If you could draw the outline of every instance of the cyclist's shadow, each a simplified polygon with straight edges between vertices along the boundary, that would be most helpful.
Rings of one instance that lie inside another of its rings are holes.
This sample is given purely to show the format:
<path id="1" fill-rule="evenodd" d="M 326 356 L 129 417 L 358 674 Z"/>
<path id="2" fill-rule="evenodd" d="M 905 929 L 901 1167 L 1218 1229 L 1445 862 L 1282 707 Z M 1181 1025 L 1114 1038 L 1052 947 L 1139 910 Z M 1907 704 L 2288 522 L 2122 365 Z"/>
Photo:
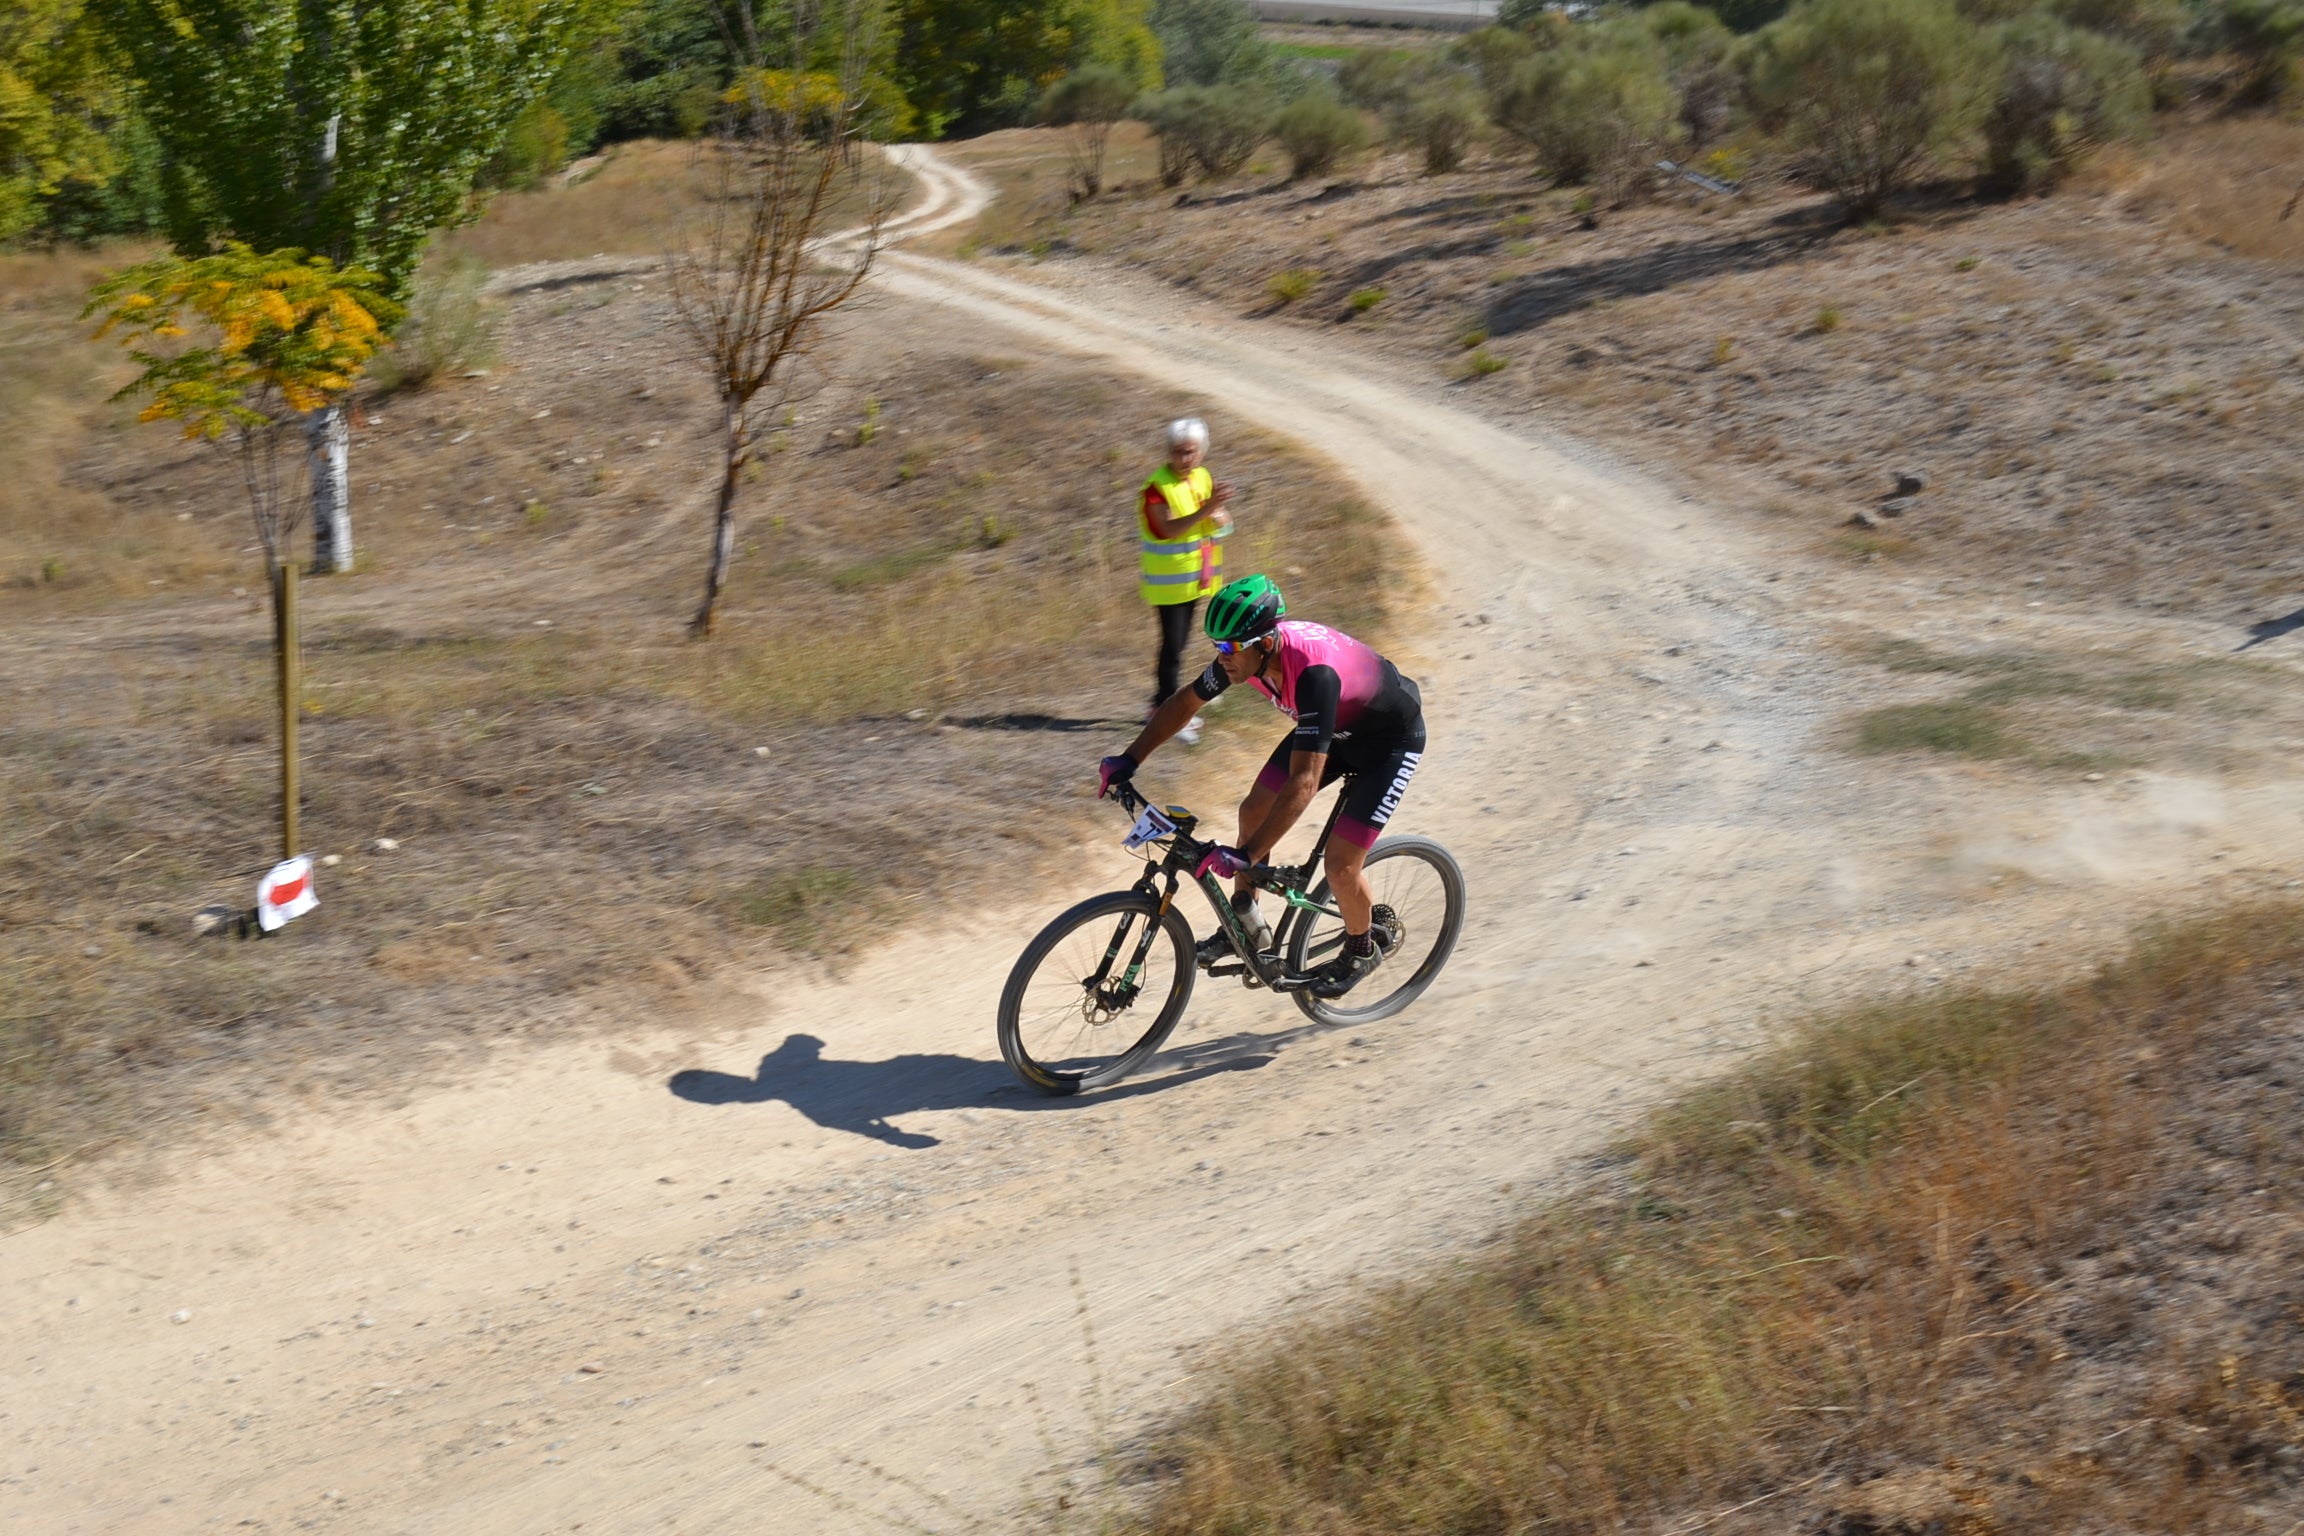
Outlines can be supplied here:
<path id="1" fill-rule="evenodd" d="M 1239 1050 L 1191 1061 L 1185 1068 L 1084 1096 L 1060 1098 L 1043 1095 L 1018 1083 L 1003 1064 L 950 1054 L 914 1054 L 878 1061 L 826 1059 L 823 1040 L 795 1033 L 762 1058 L 752 1078 L 703 1068 L 675 1072 L 666 1085 L 675 1096 L 693 1103 L 712 1105 L 784 1102 L 824 1128 L 849 1132 L 901 1148 L 922 1149 L 941 1144 L 935 1136 L 905 1131 L 889 1123 L 890 1117 L 923 1111 L 968 1108 L 1041 1111 L 1081 1108 L 1163 1090 L 1218 1073 L 1260 1068 L 1273 1058 L 1271 1051 Z"/>

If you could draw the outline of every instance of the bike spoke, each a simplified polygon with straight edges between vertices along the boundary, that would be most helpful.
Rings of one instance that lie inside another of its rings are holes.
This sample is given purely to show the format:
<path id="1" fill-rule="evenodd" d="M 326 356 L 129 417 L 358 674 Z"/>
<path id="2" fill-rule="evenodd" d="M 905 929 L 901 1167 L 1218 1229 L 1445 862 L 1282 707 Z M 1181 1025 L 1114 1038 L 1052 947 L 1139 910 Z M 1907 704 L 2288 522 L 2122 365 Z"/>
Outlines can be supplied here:
<path id="1" fill-rule="evenodd" d="M 1126 913 L 1082 927 L 1065 936 L 1037 968 L 1020 1001 L 1016 1017 L 1020 1040 L 1031 1059 L 1056 1072 L 1073 1073 L 1091 1071 L 1132 1048 L 1174 990 L 1175 970 L 1172 948 L 1166 943 L 1148 943 L 1158 932 L 1143 914 Z"/>

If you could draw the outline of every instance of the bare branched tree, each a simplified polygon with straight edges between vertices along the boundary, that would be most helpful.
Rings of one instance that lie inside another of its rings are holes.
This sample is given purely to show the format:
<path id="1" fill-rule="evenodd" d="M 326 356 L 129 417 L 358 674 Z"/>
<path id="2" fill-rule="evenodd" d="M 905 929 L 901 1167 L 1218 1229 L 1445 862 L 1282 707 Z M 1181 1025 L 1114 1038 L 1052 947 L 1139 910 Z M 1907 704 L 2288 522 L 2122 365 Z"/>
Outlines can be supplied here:
<path id="1" fill-rule="evenodd" d="M 808 360 L 828 316 L 856 296 L 870 273 L 903 186 L 893 167 L 863 143 L 872 118 L 867 75 L 884 9 L 878 0 L 802 0 L 756 11 L 752 0 L 723 0 L 721 21 L 729 43 L 747 62 L 718 125 L 699 150 L 711 190 L 710 211 L 690 242 L 667 258 L 673 301 L 694 355 L 712 379 L 722 416 L 723 459 L 704 597 L 688 628 L 699 639 L 712 634 L 735 545 L 735 503 L 764 421 L 794 397 L 800 367 Z"/>

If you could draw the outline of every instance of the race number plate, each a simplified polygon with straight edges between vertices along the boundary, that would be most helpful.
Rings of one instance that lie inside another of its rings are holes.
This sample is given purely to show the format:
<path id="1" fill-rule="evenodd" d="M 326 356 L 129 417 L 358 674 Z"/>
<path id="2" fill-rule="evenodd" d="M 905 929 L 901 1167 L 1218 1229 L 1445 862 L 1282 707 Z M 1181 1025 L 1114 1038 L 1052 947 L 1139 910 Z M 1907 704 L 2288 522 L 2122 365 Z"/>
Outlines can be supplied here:
<path id="1" fill-rule="evenodd" d="M 1140 850 L 1151 843 L 1174 834 L 1178 828 L 1157 808 L 1147 806 L 1138 817 L 1128 837 L 1124 841 L 1124 848 L 1132 852 Z"/>

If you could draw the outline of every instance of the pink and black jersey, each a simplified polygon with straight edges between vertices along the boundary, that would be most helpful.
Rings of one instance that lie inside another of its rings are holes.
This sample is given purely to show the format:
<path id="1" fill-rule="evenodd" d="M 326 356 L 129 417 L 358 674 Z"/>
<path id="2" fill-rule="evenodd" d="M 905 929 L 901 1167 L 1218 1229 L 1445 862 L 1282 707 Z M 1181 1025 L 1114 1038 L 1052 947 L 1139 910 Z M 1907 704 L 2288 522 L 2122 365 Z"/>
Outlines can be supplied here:
<path id="1" fill-rule="evenodd" d="M 1377 741 L 1420 733 L 1422 711 L 1419 690 L 1379 653 L 1342 632 L 1312 622 L 1284 620 L 1277 627 L 1278 649 L 1249 682 L 1298 723 L 1289 743 L 1294 750 L 1326 754 L 1340 738 Z M 1193 686 L 1203 702 L 1213 700 L 1231 685 L 1220 663 L 1212 663 Z"/>

